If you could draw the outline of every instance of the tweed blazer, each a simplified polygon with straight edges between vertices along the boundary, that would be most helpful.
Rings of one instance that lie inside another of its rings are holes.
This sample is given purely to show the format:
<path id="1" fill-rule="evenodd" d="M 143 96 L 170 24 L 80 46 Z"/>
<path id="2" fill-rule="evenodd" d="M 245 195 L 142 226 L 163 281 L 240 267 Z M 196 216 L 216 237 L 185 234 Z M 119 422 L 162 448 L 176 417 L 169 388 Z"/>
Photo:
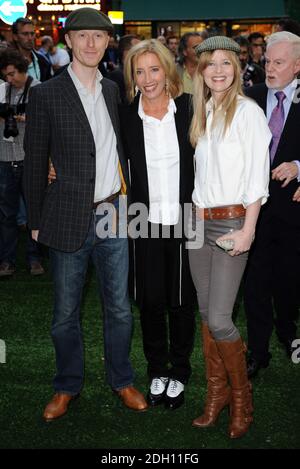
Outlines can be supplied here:
<path id="1" fill-rule="evenodd" d="M 264 204 L 261 211 L 263 214 L 265 210 L 274 212 L 281 219 L 292 225 L 300 226 L 300 204 L 293 201 L 292 198 L 299 184 L 296 178 L 284 188 L 281 187 L 282 181 L 272 180 L 270 176 L 269 190 L 270 196 L 266 204 Z M 299 145 L 298 137 L 300 126 L 300 103 L 292 103 L 286 120 L 272 165 L 271 170 L 275 168 L 284 162 L 290 162 L 296 160 L 300 160 Z M 268 87 L 264 84 L 258 84 L 246 89 L 246 94 L 257 102 L 266 114 Z"/>
<path id="2" fill-rule="evenodd" d="M 79 249 L 85 240 L 89 227 L 93 207 L 96 171 L 96 150 L 92 132 L 78 93 L 67 70 L 64 70 L 60 75 L 36 87 L 34 91 L 30 93 L 28 107 L 26 115 L 26 128 L 24 142 L 25 155 L 24 166 L 24 189 L 27 206 L 29 227 L 33 230 L 39 230 L 38 241 L 52 248 L 68 252 L 73 252 Z M 102 91 L 116 136 L 119 159 L 127 188 L 129 188 L 127 164 L 124 157 L 121 141 L 118 114 L 118 89 L 116 84 L 104 78 L 102 82 Z M 57 180 L 48 186 L 47 179 L 49 157 L 55 166 Z"/>

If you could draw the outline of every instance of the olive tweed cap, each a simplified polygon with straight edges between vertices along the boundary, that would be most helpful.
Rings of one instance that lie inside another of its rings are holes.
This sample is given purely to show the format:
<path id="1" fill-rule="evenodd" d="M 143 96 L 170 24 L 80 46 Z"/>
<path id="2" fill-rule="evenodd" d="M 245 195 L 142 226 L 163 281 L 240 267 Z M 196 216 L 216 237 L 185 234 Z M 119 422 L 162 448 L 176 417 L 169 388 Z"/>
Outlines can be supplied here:
<path id="1" fill-rule="evenodd" d="M 233 40 L 225 36 L 214 36 L 205 40 L 197 46 L 195 47 L 195 51 L 198 56 L 203 52 L 209 51 L 222 50 L 227 50 L 232 51 L 238 54 L 240 53 L 240 46 Z"/>
<path id="2" fill-rule="evenodd" d="M 86 30 L 104 30 L 109 32 L 113 32 L 113 25 L 110 20 L 108 16 L 101 12 L 97 10 L 88 7 L 84 7 L 73 11 L 69 14 L 66 20 L 65 25 L 65 32 L 71 31 Z"/>

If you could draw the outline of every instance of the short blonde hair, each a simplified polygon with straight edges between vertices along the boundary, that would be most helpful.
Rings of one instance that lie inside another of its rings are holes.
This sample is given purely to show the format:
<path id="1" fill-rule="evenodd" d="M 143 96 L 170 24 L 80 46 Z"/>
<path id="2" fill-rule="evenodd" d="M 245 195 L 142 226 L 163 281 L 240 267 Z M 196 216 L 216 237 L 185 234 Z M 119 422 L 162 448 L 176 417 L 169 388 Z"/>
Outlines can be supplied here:
<path id="1" fill-rule="evenodd" d="M 206 68 L 212 56 L 215 51 L 208 51 L 201 53 L 195 75 L 194 76 L 194 93 L 193 97 L 194 113 L 190 129 L 190 140 L 192 145 L 196 147 L 198 139 L 205 134 L 206 128 L 206 104 L 211 96 L 211 90 L 206 84 L 202 73 Z M 232 63 L 234 70 L 234 77 L 233 82 L 227 91 L 222 101 L 222 108 L 216 112 L 214 118 L 214 122 L 218 119 L 222 118 L 224 121 L 224 134 L 230 125 L 235 113 L 238 95 L 243 95 L 242 89 L 240 64 L 239 59 L 236 53 L 228 50 L 225 51 Z"/>
<path id="2" fill-rule="evenodd" d="M 128 100 L 129 102 L 133 101 L 135 94 L 135 88 L 136 84 L 135 79 L 135 69 L 136 59 L 140 56 L 146 53 L 152 53 L 156 55 L 160 62 L 166 75 L 166 78 L 168 82 L 168 91 L 171 97 L 175 98 L 182 94 L 182 83 L 176 69 L 173 56 L 169 50 L 159 41 L 155 39 L 151 39 L 142 41 L 131 48 L 126 57 L 124 67 L 124 75 Z"/>

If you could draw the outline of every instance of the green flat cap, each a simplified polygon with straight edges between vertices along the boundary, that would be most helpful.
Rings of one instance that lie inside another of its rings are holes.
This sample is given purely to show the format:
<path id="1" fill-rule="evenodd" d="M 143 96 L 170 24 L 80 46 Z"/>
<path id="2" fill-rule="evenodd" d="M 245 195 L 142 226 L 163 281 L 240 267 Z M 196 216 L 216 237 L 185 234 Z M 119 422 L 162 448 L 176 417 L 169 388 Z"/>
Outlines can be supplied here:
<path id="1" fill-rule="evenodd" d="M 232 51 L 238 54 L 240 53 L 240 46 L 233 40 L 225 36 L 214 36 L 205 40 L 197 46 L 195 47 L 195 51 L 198 56 L 203 52 L 209 51 L 222 50 L 227 50 Z"/>
<path id="2" fill-rule="evenodd" d="M 83 7 L 73 11 L 69 14 L 66 20 L 65 25 L 65 33 L 72 30 L 76 31 L 81 30 L 104 30 L 109 32 L 113 32 L 113 25 L 110 20 L 108 16 L 101 12 L 92 8 L 87 7 Z"/>

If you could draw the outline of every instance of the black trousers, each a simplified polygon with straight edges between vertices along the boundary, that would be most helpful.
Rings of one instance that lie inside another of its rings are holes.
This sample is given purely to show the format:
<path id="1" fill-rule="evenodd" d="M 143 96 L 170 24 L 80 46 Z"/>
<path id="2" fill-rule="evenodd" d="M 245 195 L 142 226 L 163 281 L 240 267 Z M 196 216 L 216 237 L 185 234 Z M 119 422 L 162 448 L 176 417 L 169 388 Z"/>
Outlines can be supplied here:
<path id="1" fill-rule="evenodd" d="M 268 361 L 271 356 L 269 352 L 269 343 L 274 324 L 280 341 L 296 338 L 297 328 L 296 322 L 298 317 L 300 301 L 300 228 L 292 224 L 287 223 L 266 210 L 261 214 L 256 231 L 256 239 L 251 249 L 245 277 L 245 309 L 247 318 L 248 340 L 248 349 L 257 360 Z"/>
<path id="2" fill-rule="evenodd" d="M 186 384 L 191 374 L 190 356 L 193 349 L 195 325 L 195 292 L 190 274 L 188 256 L 184 241 L 172 238 L 162 239 L 139 239 L 136 253 L 137 257 L 143 257 L 137 259 L 137 276 L 143 275 L 141 302 L 140 308 L 144 353 L 148 363 L 148 374 L 150 378 L 164 376 L 176 379 Z"/>

